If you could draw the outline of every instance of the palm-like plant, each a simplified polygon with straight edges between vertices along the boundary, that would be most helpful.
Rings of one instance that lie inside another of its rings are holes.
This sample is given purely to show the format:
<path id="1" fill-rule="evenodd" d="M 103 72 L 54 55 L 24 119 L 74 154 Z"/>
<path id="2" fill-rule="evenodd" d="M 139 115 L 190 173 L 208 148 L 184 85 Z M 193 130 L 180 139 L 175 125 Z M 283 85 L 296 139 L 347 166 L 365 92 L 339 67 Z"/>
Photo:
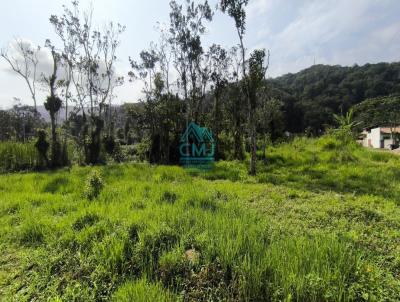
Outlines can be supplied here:
<path id="1" fill-rule="evenodd" d="M 338 138 L 345 142 L 350 142 L 354 137 L 354 130 L 360 123 L 354 120 L 353 115 L 354 117 L 354 110 L 351 108 L 345 115 L 341 114 L 342 115 L 333 114 L 334 118 L 338 125 L 338 128 L 335 129 L 335 133 Z"/>
<path id="2" fill-rule="evenodd" d="M 343 114 L 341 115 L 333 114 L 335 120 L 338 124 L 340 129 L 341 128 L 348 128 L 352 130 L 355 126 L 356 126 L 360 123 L 354 121 L 353 117 L 354 113 L 354 110 L 351 108 L 344 116 Z"/>

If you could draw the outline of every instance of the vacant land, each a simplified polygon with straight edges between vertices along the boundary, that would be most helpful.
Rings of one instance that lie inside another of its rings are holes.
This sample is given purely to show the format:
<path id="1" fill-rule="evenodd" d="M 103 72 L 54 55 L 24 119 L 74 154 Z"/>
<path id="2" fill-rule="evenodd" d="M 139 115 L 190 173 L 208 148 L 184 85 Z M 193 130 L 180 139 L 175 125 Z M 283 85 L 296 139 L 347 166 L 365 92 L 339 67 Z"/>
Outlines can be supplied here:
<path id="1" fill-rule="evenodd" d="M 349 301 L 400 301 L 400 157 L 387 153 L 366 150 L 356 146 L 345 146 L 329 136 L 316 140 L 301 139 L 269 149 L 266 162 L 259 161 L 259 176 L 248 177 L 244 162 L 221 162 L 210 172 L 188 171 L 178 167 L 152 166 L 145 164 L 131 164 L 97 167 L 75 167 L 54 172 L 5 174 L 0 176 L 0 296 L 3 300 L 94 301 L 104 300 L 127 301 Z"/>

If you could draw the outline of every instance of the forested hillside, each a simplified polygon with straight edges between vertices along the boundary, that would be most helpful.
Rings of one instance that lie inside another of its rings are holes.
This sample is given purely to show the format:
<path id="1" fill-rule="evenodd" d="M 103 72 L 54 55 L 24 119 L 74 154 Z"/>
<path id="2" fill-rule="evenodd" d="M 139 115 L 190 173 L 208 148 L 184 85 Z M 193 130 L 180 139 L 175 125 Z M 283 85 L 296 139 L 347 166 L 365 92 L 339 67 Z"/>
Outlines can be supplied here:
<path id="1" fill-rule="evenodd" d="M 272 87 L 272 93 L 283 101 L 286 120 L 286 130 L 297 133 L 307 130 L 317 133 L 323 130 L 325 125 L 331 125 L 334 123 L 333 118 L 333 113 L 338 113 L 345 112 L 352 106 L 370 98 L 398 93 L 400 92 L 400 63 L 389 63 L 367 64 L 363 66 L 343 67 L 342 66 L 316 65 L 294 74 L 289 74 L 273 79 L 269 80 Z"/>

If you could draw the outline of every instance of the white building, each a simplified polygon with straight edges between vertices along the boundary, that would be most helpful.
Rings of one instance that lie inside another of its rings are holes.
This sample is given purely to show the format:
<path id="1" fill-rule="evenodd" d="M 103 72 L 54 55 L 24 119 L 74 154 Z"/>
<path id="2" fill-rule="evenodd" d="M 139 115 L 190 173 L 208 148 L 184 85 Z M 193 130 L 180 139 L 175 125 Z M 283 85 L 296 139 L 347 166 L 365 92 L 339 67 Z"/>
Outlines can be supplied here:
<path id="1" fill-rule="evenodd" d="M 392 129 L 388 127 L 379 127 L 368 130 L 364 130 L 362 133 L 363 138 L 362 139 L 362 145 L 366 147 L 377 148 L 384 148 L 391 149 L 391 145 L 395 143 L 393 138 L 392 140 L 392 130 L 394 135 L 396 135 L 400 134 L 400 127 L 392 128 Z"/>

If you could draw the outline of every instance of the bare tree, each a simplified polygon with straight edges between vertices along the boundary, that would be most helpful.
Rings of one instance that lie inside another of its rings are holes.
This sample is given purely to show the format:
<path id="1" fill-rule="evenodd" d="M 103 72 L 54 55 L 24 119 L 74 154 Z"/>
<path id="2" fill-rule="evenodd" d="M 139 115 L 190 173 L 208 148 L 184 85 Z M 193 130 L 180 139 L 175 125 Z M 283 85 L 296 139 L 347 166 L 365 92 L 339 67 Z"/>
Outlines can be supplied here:
<path id="1" fill-rule="evenodd" d="M 256 126 L 252 124 L 252 101 L 250 95 L 249 79 L 248 79 L 246 67 L 246 49 L 244 45 L 244 38 L 246 27 L 246 15 L 245 8 L 248 4 L 250 0 L 220 0 L 220 7 L 223 12 L 228 14 L 234 21 L 239 40 L 239 46 L 241 54 L 242 79 L 242 91 L 245 98 L 247 102 L 249 115 L 250 133 L 252 144 L 252 148 L 250 164 L 250 174 L 256 174 L 256 162 L 255 151 L 256 147 L 253 143 L 253 139 L 255 134 L 252 129 Z M 255 144 L 255 138 L 254 141 Z"/>
<path id="2" fill-rule="evenodd" d="M 89 111 L 92 116 L 100 114 L 115 86 L 122 84 L 123 78 L 118 76 L 115 72 L 116 52 L 120 42 L 119 35 L 125 30 L 124 26 L 111 22 L 104 26 L 103 32 L 94 28 L 93 21 L 93 8 L 81 13 L 79 9 L 79 1 L 72 1 L 72 8 L 68 8 L 64 5 L 64 14 L 61 16 L 52 15 L 49 21 L 53 24 L 55 31 L 63 43 L 62 56 L 68 69 L 68 84 L 72 83 L 74 87 L 75 97 L 82 107 L 89 105 Z"/>
<path id="3" fill-rule="evenodd" d="M 81 136 L 84 142 L 89 141 L 88 146 L 84 145 L 88 162 L 94 163 L 98 160 L 100 147 L 101 136 L 101 132 L 104 126 L 103 113 L 106 114 L 106 108 L 111 106 L 111 101 L 113 97 L 113 91 L 115 87 L 123 83 L 123 78 L 117 75 L 115 69 L 115 63 L 117 59 L 116 52 L 120 42 L 119 37 L 126 28 L 119 24 L 115 24 L 111 22 L 104 26 L 103 31 L 96 29 L 93 23 L 93 7 L 81 14 L 78 1 L 72 1 L 72 8 L 64 7 L 64 13 L 60 16 L 52 15 L 50 21 L 53 25 L 57 34 L 60 38 L 63 44 L 62 57 L 69 72 L 69 78 L 65 84 L 72 84 L 73 90 L 66 85 L 66 90 L 68 88 L 67 99 L 72 98 L 81 112 L 86 126 L 81 130 L 84 132 Z M 89 110 L 90 120 L 87 122 L 85 110 L 88 106 Z M 90 136 L 87 140 L 88 129 L 89 128 Z"/>
<path id="4" fill-rule="evenodd" d="M 249 0 L 220 0 L 220 6 L 222 11 L 234 19 L 235 23 L 235 27 L 238 35 L 240 48 L 242 57 L 242 71 L 243 91 L 248 103 L 248 120 L 250 133 L 251 147 L 250 174 L 255 176 L 256 172 L 256 153 L 257 149 L 256 138 L 256 124 L 255 115 L 257 104 L 258 91 L 265 77 L 265 74 L 269 64 L 269 52 L 267 53 L 263 50 L 255 50 L 251 55 L 249 61 L 246 61 L 246 49 L 244 45 L 244 38 L 246 27 L 246 15 L 245 8 L 249 2 Z M 249 74 L 247 74 L 246 65 L 249 65 Z M 264 60 L 268 61 L 266 65 L 264 65 Z"/>
<path id="5" fill-rule="evenodd" d="M 0 56 L 4 58 L 8 63 L 13 71 L 22 77 L 26 83 L 29 89 L 32 98 L 34 102 L 34 108 L 37 113 L 36 87 L 37 85 L 37 69 L 39 61 L 38 56 L 38 52 L 40 51 L 40 47 L 34 48 L 28 43 L 20 39 L 15 39 L 12 45 L 16 53 L 12 53 L 10 48 L 0 50 Z"/>
<path id="6" fill-rule="evenodd" d="M 179 75 L 178 85 L 183 88 L 183 95 L 188 107 L 188 117 L 197 120 L 199 116 L 200 103 L 202 99 L 202 87 L 204 78 L 202 77 L 201 64 L 204 52 L 201 43 L 201 36 L 205 33 L 206 29 L 204 23 L 206 21 L 212 21 L 213 13 L 207 1 L 196 5 L 192 0 L 186 0 L 185 10 L 182 5 L 178 5 L 176 1 L 172 0 L 170 3 L 171 10 L 170 17 L 170 39 L 169 39 L 174 57 L 174 66 Z"/>
<path id="7" fill-rule="evenodd" d="M 48 39 L 46 42 L 46 46 L 50 48 L 53 61 L 53 68 L 52 72 L 50 76 L 43 76 L 43 81 L 49 86 L 50 94 L 44 103 L 45 108 L 49 113 L 51 121 L 51 163 L 52 167 L 56 167 L 63 164 L 61 161 L 61 154 L 60 145 L 57 139 L 56 124 L 56 115 L 60 109 L 62 105 L 62 100 L 58 97 L 56 92 L 57 88 L 57 75 L 58 67 L 60 64 L 60 54 L 56 52 L 55 47 L 51 45 L 50 41 Z"/>
<path id="8" fill-rule="evenodd" d="M 170 86 L 170 66 L 172 58 L 172 54 L 171 49 L 169 42 L 170 37 L 169 36 L 168 32 L 164 29 L 160 27 L 159 26 L 160 33 L 160 37 L 158 45 L 155 45 L 156 52 L 157 52 L 160 64 L 161 71 L 163 75 L 164 80 L 167 93 L 171 93 Z"/>
<path id="9" fill-rule="evenodd" d="M 244 79 L 246 80 L 249 93 L 249 126 L 251 146 L 250 174 L 255 176 L 256 172 L 257 148 L 256 131 L 257 121 L 256 114 L 258 101 L 262 92 L 262 87 L 264 83 L 265 77 L 266 72 L 269 66 L 269 51 L 267 52 L 263 49 L 259 50 L 254 50 L 251 54 L 249 60 L 249 72 L 248 79 Z"/>
<path id="10" fill-rule="evenodd" d="M 219 45 L 213 44 L 207 53 L 207 57 L 209 57 L 210 63 L 210 77 L 212 84 L 211 88 L 213 92 L 214 97 L 213 120 L 213 129 L 214 139 L 217 141 L 215 153 L 218 160 L 220 156 L 218 143 L 219 135 L 222 128 L 223 112 L 221 104 L 221 100 L 222 94 L 224 89 L 228 83 L 229 77 L 229 67 L 231 63 L 230 61 L 231 59 L 227 51 Z"/>
<path id="11" fill-rule="evenodd" d="M 234 150 L 233 155 L 235 159 L 242 160 L 244 159 L 243 141 L 243 119 L 244 121 L 243 115 L 246 104 L 242 104 L 242 96 L 240 92 L 244 91 L 240 82 L 240 76 L 242 68 L 242 56 L 240 53 L 239 47 L 235 46 L 230 49 L 229 55 L 230 59 L 230 64 L 229 69 L 231 75 L 229 79 L 232 82 L 229 89 L 230 95 L 230 99 L 226 102 L 228 107 L 231 114 L 232 124 L 232 129 L 234 141 Z"/>

